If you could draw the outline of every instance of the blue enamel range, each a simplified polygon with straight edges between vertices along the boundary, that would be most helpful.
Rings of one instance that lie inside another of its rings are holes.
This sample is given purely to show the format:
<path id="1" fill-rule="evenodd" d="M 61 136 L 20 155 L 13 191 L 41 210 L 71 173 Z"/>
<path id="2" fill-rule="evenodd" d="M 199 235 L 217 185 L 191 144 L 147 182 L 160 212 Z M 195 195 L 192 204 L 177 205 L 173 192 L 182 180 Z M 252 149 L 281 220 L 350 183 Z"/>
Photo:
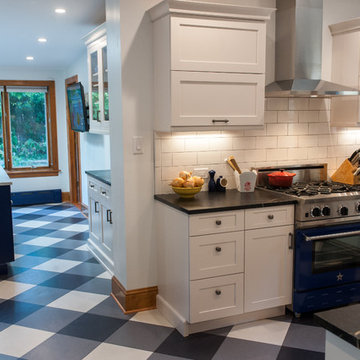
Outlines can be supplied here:
<path id="1" fill-rule="evenodd" d="M 297 199 L 295 211 L 295 238 L 293 299 L 292 310 L 297 314 L 329 308 L 360 301 L 360 185 L 355 186 L 333 183 L 326 181 L 326 164 L 317 164 L 313 165 L 299 165 L 280 167 L 297 174 L 294 178 L 294 183 L 291 188 L 283 189 L 269 188 L 266 174 L 279 168 L 257 168 L 259 174 L 257 184 L 271 191 L 279 191 Z"/>

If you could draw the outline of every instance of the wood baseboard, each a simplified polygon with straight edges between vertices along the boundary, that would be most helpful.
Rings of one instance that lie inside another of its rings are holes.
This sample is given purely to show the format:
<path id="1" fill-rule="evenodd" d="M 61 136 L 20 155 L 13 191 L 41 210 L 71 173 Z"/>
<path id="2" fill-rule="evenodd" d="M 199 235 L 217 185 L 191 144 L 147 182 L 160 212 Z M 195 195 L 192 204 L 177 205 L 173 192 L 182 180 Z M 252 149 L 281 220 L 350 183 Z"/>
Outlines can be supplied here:
<path id="1" fill-rule="evenodd" d="M 62 202 L 70 202 L 70 192 L 63 192 L 61 193 L 62 197 Z"/>
<path id="2" fill-rule="evenodd" d="M 114 275 L 112 278 L 112 291 L 111 295 L 116 301 L 124 313 L 125 314 L 154 309 L 156 308 L 156 297 L 158 293 L 158 286 L 151 287 L 132 290 L 126 290 L 123 286 Z"/>

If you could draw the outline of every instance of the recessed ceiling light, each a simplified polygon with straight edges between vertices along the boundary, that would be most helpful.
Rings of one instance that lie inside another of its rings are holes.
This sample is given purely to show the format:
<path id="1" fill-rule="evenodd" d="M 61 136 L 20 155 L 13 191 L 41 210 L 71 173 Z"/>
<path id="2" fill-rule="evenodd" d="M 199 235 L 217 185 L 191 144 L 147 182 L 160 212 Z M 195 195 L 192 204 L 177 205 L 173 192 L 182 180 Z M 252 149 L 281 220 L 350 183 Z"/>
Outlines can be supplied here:
<path id="1" fill-rule="evenodd" d="M 26 60 L 30 61 L 34 60 L 34 57 L 32 56 L 28 56 L 27 55 Z"/>
<path id="2" fill-rule="evenodd" d="M 38 42 L 43 43 L 47 42 L 47 39 L 43 37 L 39 37 L 41 38 L 38 38 Z"/>
<path id="3" fill-rule="evenodd" d="M 59 14 L 63 14 L 66 13 L 66 10 L 62 8 L 59 8 L 55 9 L 55 12 Z"/>

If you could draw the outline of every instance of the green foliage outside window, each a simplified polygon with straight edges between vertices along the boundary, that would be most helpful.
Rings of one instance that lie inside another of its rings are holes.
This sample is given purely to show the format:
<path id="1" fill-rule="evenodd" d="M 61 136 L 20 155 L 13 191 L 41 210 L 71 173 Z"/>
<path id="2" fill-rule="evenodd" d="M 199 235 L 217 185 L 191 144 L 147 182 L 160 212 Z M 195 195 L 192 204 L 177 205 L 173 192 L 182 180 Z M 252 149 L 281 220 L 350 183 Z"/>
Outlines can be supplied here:
<path id="1" fill-rule="evenodd" d="M 15 167 L 33 167 L 48 166 L 47 128 L 46 115 L 46 94 L 39 92 L 10 92 L 9 96 L 11 133 L 12 159 L 14 169 Z"/>

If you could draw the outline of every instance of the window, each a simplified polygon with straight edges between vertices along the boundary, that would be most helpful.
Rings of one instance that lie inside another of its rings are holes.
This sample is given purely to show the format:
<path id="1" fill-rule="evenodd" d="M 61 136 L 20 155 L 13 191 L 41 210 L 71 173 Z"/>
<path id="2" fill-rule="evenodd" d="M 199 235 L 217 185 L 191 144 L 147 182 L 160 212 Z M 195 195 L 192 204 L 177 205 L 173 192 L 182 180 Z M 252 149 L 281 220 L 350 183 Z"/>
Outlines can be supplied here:
<path id="1" fill-rule="evenodd" d="M 10 177 L 24 177 L 47 176 L 58 175 L 57 142 L 55 95 L 55 83 L 52 81 L 0 81 L 1 102 L 0 123 L 0 165 L 5 168 Z"/>

